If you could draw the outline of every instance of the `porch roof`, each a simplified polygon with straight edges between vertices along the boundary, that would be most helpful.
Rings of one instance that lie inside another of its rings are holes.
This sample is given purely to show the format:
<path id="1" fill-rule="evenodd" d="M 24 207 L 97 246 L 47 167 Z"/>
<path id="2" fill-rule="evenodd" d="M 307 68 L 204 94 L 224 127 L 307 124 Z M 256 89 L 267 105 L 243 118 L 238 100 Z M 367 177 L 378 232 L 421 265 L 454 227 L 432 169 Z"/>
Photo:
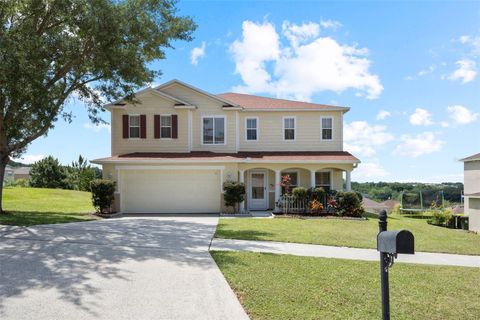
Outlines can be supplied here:
<path id="1" fill-rule="evenodd" d="M 97 164 L 112 163 L 156 163 L 163 162 L 167 163 L 172 162 L 226 162 L 249 163 L 261 162 L 264 163 L 340 163 L 360 163 L 360 160 L 348 152 L 342 151 L 321 151 L 315 152 L 309 151 L 287 152 L 249 152 L 227 153 L 220 153 L 201 151 L 193 151 L 195 152 L 183 153 L 132 153 L 115 156 L 93 160 L 92 162 Z"/>

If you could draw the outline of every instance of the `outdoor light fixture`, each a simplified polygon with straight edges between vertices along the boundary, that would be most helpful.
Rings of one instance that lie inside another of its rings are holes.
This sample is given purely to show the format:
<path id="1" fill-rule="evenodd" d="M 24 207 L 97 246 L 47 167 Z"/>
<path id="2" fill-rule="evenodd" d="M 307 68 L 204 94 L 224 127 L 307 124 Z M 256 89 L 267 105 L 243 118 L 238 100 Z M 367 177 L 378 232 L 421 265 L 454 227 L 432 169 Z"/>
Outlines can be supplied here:
<path id="1" fill-rule="evenodd" d="M 377 236 L 377 249 L 380 253 L 381 288 L 382 298 L 382 320 L 390 320 L 389 289 L 389 281 L 388 272 L 389 268 L 393 266 L 394 262 L 398 254 L 414 254 L 414 236 L 409 230 L 391 231 L 387 231 L 387 214 L 385 210 L 382 210 L 379 215 L 379 232 Z"/>

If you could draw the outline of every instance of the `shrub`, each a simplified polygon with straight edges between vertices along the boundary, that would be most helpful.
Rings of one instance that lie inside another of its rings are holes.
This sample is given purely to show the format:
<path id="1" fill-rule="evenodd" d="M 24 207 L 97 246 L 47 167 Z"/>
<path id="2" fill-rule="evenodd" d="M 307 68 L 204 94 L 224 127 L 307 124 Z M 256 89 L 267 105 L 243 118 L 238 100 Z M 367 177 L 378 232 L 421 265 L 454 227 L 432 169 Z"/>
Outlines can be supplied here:
<path id="1" fill-rule="evenodd" d="M 337 213 L 341 216 L 361 217 L 364 212 L 364 208 L 363 208 L 360 200 L 356 192 L 339 192 L 337 195 L 338 206 L 337 209 Z"/>
<path id="2" fill-rule="evenodd" d="M 318 187 L 316 188 L 311 188 L 307 191 L 309 191 L 309 199 L 314 200 L 318 200 L 322 203 L 325 199 L 326 193 L 323 187 Z"/>
<path id="3" fill-rule="evenodd" d="M 322 203 L 319 200 L 315 199 L 310 202 L 310 210 L 313 215 L 321 215 L 323 211 L 324 207 Z"/>
<path id="4" fill-rule="evenodd" d="M 30 185 L 33 187 L 46 188 L 66 188 L 67 186 L 66 180 L 67 174 L 65 168 L 59 163 L 58 159 L 49 156 L 34 163 L 31 169 L 30 174 L 31 178 L 30 181 Z"/>
<path id="5" fill-rule="evenodd" d="M 92 201 L 93 205 L 99 213 L 109 213 L 114 199 L 115 186 L 115 182 L 110 180 L 96 179 L 91 182 Z"/>
<path id="6" fill-rule="evenodd" d="M 285 194 L 290 194 L 291 180 L 291 179 L 290 175 L 286 174 L 287 175 L 281 176 L 281 180 L 280 185 L 284 190 Z"/>
<path id="7" fill-rule="evenodd" d="M 23 179 L 23 178 L 21 179 L 14 180 L 12 179 L 6 180 L 4 186 L 7 187 L 27 187 L 29 186 L 29 182 L 27 179 Z"/>
<path id="8" fill-rule="evenodd" d="M 300 201 L 303 201 L 308 199 L 308 190 L 304 187 L 297 187 L 292 190 L 292 194 L 295 198 L 296 199 Z"/>
<path id="9" fill-rule="evenodd" d="M 224 197 L 225 205 L 228 207 L 232 207 L 236 212 L 237 205 L 243 201 L 245 196 L 246 191 L 244 183 L 228 181 L 226 182 L 225 182 L 223 186 L 224 190 Z"/>
<path id="10" fill-rule="evenodd" d="M 432 216 L 427 222 L 430 224 L 440 226 L 449 226 L 449 225 L 452 220 L 452 212 L 449 210 L 430 210 L 425 213 L 427 214 L 431 214 Z"/>

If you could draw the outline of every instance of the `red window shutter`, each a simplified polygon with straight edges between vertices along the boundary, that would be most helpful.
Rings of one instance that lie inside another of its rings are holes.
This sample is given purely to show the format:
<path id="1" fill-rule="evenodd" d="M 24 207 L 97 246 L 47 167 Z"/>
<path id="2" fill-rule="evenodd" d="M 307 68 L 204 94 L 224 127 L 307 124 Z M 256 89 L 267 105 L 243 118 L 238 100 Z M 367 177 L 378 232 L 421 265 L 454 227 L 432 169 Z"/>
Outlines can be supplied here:
<path id="1" fill-rule="evenodd" d="M 128 139 L 129 137 L 129 116 L 127 115 L 123 115 L 123 137 L 124 139 Z"/>
<path id="2" fill-rule="evenodd" d="M 145 139 L 146 137 L 146 115 L 140 115 L 140 138 Z"/>
<path id="3" fill-rule="evenodd" d="M 159 139 L 160 137 L 160 115 L 154 115 L 154 137 L 155 139 Z"/>
<path id="4" fill-rule="evenodd" d="M 177 139 L 178 137 L 178 116 L 176 115 L 172 115 L 172 120 L 171 118 L 172 124 L 172 137 L 173 139 Z"/>

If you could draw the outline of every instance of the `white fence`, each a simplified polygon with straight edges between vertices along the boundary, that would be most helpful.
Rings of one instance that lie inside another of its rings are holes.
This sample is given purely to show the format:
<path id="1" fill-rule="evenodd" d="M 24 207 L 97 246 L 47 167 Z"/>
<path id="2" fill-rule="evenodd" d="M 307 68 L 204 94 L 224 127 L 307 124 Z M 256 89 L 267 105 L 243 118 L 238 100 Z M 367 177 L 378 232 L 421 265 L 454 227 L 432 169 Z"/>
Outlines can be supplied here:
<path id="1" fill-rule="evenodd" d="M 279 203 L 280 201 L 279 206 L 283 213 L 301 213 L 305 212 L 308 208 L 308 200 L 300 200 L 296 199 L 293 195 L 282 195 L 280 198 Z"/>

